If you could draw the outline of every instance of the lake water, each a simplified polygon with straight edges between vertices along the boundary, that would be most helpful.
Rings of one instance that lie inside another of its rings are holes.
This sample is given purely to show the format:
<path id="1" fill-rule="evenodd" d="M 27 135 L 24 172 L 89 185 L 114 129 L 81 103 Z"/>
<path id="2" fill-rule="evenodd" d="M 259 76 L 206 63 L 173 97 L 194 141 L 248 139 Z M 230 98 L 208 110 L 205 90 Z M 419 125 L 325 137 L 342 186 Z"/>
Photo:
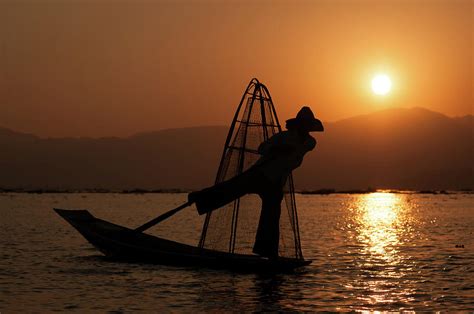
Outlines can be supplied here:
<path id="1" fill-rule="evenodd" d="M 291 274 L 264 276 L 253 274 L 235 274 L 225 271 L 110 262 L 106 260 L 69 225 L 52 211 L 53 207 L 76 209 L 88 209 L 96 216 L 125 226 L 134 227 L 186 200 L 186 194 L 27 194 L 5 193 L 0 195 L 0 312 L 22 311 L 33 312 L 74 310 L 82 312 L 91 310 L 124 312 L 139 311 L 261 311 L 414 310 L 474 310 L 474 195 L 459 194 L 439 195 L 375 193 L 360 195 L 297 195 L 303 251 L 305 258 L 313 260 L 311 265 Z M 150 233 L 195 245 L 200 237 L 202 219 L 190 208 L 154 228 Z"/>

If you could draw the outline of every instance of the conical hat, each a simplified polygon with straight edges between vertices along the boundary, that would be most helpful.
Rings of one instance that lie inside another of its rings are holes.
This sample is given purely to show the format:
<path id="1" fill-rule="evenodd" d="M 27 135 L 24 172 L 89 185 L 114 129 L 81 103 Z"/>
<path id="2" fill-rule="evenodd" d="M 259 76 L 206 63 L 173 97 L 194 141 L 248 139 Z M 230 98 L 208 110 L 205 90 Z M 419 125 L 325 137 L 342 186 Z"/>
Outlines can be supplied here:
<path id="1" fill-rule="evenodd" d="M 300 110 L 295 118 L 290 119 L 286 121 L 288 128 L 295 127 L 302 127 L 306 130 L 311 132 L 312 131 L 323 132 L 324 128 L 321 121 L 315 118 L 312 111 L 309 107 L 305 106 L 300 109 Z"/>

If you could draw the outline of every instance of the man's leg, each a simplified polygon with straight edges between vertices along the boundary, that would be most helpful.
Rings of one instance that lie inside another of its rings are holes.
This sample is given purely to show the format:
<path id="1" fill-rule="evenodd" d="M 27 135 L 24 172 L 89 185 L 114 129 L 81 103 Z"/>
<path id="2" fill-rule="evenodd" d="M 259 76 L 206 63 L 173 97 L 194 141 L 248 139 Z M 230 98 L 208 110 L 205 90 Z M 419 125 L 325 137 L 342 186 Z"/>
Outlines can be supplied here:
<path id="1" fill-rule="evenodd" d="M 188 200 L 194 202 L 200 215 L 210 212 L 227 204 L 241 197 L 246 194 L 255 193 L 256 188 L 256 184 L 260 176 L 253 170 L 249 170 L 233 178 L 197 192 L 193 192 L 188 195 Z"/>
<path id="2" fill-rule="evenodd" d="M 262 208 L 253 252 L 259 255 L 267 257 L 278 257 L 279 237 L 279 225 L 281 210 L 281 202 L 283 198 L 283 191 L 278 187 L 273 187 L 261 193 L 260 196 L 262 200 Z"/>

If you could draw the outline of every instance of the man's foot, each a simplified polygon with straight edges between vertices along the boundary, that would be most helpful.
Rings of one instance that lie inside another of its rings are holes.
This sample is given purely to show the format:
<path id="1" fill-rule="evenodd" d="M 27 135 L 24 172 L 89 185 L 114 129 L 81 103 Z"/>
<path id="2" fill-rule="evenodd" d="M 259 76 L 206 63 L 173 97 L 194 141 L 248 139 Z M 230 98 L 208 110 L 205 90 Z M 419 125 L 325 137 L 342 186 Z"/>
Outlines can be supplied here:
<path id="1" fill-rule="evenodd" d="M 188 202 L 195 203 L 197 199 L 197 196 L 198 192 L 192 192 L 188 194 Z"/>

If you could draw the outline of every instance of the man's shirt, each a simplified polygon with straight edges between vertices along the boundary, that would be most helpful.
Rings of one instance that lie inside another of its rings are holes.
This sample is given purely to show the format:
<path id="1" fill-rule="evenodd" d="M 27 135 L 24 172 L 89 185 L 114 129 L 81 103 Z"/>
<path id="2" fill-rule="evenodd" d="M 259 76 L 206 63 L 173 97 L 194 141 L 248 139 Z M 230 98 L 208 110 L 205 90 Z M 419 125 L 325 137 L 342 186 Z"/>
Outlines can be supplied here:
<path id="1" fill-rule="evenodd" d="M 257 151 L 262 155 L 260 158 L 255 164 L 271 182 L 279 185 L 284 186 L 291 171 L 300 166 L 306 153 L 314 149 L 316 145 L 316 140 L 308 134 L 306 138 L 301 138 L 299 134 L 295 131 L 283 131 L 276 134 L 260 145 Z"/>

